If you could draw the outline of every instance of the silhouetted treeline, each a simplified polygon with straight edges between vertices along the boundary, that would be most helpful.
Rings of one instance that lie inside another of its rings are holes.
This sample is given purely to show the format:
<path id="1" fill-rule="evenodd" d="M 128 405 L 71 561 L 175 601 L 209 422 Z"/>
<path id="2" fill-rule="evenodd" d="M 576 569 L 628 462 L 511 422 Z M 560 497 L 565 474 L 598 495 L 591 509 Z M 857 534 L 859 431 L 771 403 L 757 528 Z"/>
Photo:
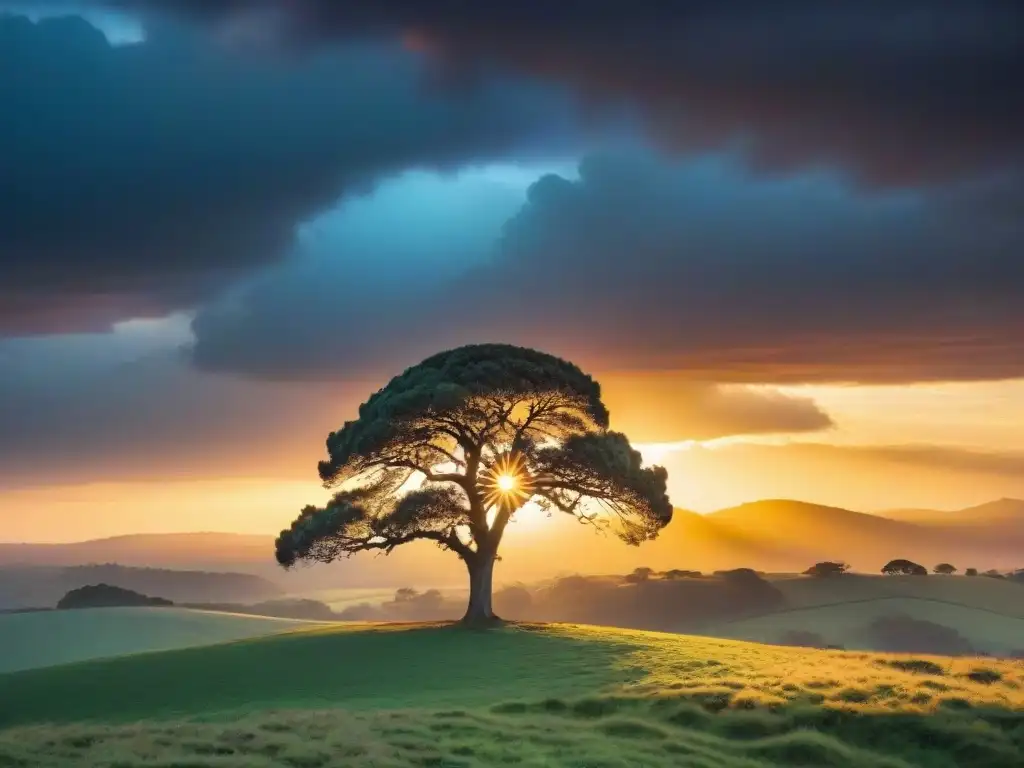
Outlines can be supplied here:
<path id="1" fill-rule="evenodd" d="M 57 603 L 57 609 L 74 609 L 116 607 L 164 607 L 173 605 L 172 601 L 159 597 L 153 597 L 130 590 L 103 583 L 81 587 L 70 591 Z"/>
<path id="2" fill-rule="evenodd" d="M 661 575 L 650 572 L 635 572 L 624 577 L 569 576 L 537 585 L 513 585 L 496 590 L 494 597 L 494 610 L 503 618 L 515 620 L 572 622 L 634 628 L 683 631 L 697 629 L 703 622 L 766 612 L 784 605 L 785 601 L 781 592 L 751 569 L 737 569 L 703 577 L 695 572 L 678 572 Z M 337 615 L 345 620 L 407 621 L 453 619 L 460 617 L 465 609 L 464 596 L 447 596 L 435 590 L 419 593 L 411 588 L 397 591 L 394 599 L 379 605 L 362 604 L 346 608 Z M 692 574 L 681 578 L 680 573 Z"/>

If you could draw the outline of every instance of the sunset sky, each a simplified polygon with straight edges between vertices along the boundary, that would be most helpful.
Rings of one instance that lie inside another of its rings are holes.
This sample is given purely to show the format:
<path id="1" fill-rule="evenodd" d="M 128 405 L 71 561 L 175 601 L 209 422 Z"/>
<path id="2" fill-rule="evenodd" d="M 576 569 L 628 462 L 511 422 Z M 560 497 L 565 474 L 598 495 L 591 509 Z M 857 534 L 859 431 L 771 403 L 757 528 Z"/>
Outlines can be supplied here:
<path id="1" fill-rule="evenodd" d="M 0 2 L 0 541 L 66 541 L 136 532 L 206 530 L 277 533 L 305 503 L 324 500 L 315 469 L 327 436 L 393 375 L 439 349 L 475 341 L 527 344 L 571 359 L 601 381 L 613 422 L 668 471 L 674 505 L 702 512 L 761 498 L 793 498 L 869 511 L 898 507 L 956 508 L 1024 494 L 1024 12 L 999 0 L 848 3 L 841 10 L 808 0 L 720 3 L 554 5 L 537 0 L 508 4 L 315 2 L 76 2 Z"/>

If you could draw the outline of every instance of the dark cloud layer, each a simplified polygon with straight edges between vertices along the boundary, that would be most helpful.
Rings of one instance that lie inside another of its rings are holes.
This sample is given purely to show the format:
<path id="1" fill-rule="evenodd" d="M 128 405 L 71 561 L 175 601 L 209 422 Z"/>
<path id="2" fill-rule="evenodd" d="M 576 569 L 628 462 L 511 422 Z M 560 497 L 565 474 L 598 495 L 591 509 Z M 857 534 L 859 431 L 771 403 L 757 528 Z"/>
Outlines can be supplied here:
<path id="1" fill-rule="evenodd" d="M 0 408 L 0 488 L 96 481 L 191 479 L 229 476 L 294 478 L 317 483 L 316 469 L 328 431 L 356 415 L 357 405 L 382 384 L 380 377 L 346 381 L 346 385 L 269 383 L 206 375 L 186 365 L 163 323 L 154 323 L 154 330 L 119 331 L 116 335 L 0 342 L 0 402 L 18 404 L 16 408 Z M 615 428 L 627 431 L 636 442 L 702 439 L 741 434 L 815 431 L 831 426 L 831 420 L 813 401 L 763 389 L 728 388 L 670 380 L 612 376 L 603 381 Z M 660 404 L 655 422 L 648 408 L 636 408 L 636 403 L 650 403 L 653 396 Z"/>
<path id="2" fill-rule="evenodd" d="M 423 287 L 412 296 L 351 286 L 344 271 L 325 268 L 306 281 L 267 280 L 235 297 L 229 306 L 212 306 L 196 317 L 194 359 L 203 367 L 275 378 L 334 376 L 347 372 L 399 369 L 441 346 L 472 341 L 500 340 L 541 346 L 577 359 L 593 370 L 682 369 L 695 381 L 902 381 L 996 379 L 1024 375 L 1024 345 L 1017 329 L 1024 326 L 1023 222 L 1013 217 L 994 217 L 972 205 L 918 193 L 866 196 L 825 175 L 763 179 L 722 158 L 675 164 L 648 153 L 624 153 L 589 157 L 580 165 L 578 181 L 550 174 L 534 183 L 520 212 L 507 223 L 493 259 L 445 285 Z M 373 345 L 357 329 L 372 329 Z"/>
<path id="3" fill-rule="evenodd" d="M 524 148 L 531 139 L 561 134 L 568 110 L 547 91 L 493 80 L 469 93 L 427 93 L 418 61 L 395 45 L 356 45 L 310 57 L 285 60 L 266 53 L 240 52 L 194 29 L 168 23 L 150 28 L 147 43 L 113 48 L 100 32 L 78 17 L 31 22 L 0 14 L 0 289 L 0 335 L 93 329 L 127 317 L 159 315 L 172 309 L 194 306 L 242 275 L 283 256 L 291 245 L 295 226 L 333 203 L 341 194 L 364 191 L 379 177 L 411 167 L 451 167 Z"/>
<path id="4" fill-rule="evenodd" d="M 120 0 L 119 5 L 137 8 L 174 8 L 220 24 L 258 19 L 264 31 L 272 29 L 295 41 L 351 40 L 373 35 L 411 38 L 463 82 L 482 66 L 493 64 L 571 84 L 597 101 L 635 103 L 644 109 L 654 130 L 671 145 L 693 150 L 740 139 L 757 162 L 766 167 L 837 163 L 868 182 L 915 184 L 1019 164 L 1024 156 L 1024 6 L 1014 0 L 976 0 L 954 3 L 943 0 L 865 0 L 855 3 L 822 3 L 815 0 L 715 2 L 704 0 L 669 2 L 566 2 L 466 3 L 456 0 L 367 3 L 356 0 L 258 0 L 247 2 L 174 0 Z"/>

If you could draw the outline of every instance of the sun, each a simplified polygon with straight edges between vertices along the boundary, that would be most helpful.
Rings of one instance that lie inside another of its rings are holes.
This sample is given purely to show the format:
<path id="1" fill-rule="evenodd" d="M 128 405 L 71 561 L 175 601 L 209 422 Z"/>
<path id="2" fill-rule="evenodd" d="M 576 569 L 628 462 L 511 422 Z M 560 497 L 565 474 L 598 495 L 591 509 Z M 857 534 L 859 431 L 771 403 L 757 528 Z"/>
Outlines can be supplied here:
<path id="1" fill-rule="evenodd" d="M 495 507 L 519 509 L 534 495 L 534 480 L 522 455 L 515 453 L 501 454 L 481 476 L 480 483 L 487 507 Z"/>

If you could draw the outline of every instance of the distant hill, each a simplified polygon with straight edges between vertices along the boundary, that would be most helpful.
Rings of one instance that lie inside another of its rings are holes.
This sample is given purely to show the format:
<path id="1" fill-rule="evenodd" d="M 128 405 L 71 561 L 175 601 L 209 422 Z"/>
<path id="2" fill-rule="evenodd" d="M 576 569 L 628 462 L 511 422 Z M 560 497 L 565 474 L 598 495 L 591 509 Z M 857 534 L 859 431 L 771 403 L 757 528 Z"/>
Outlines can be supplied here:
<path id="1" fill-rule="evenodd" d="M 951 522 L 952 512 L 921 508 L 904 508 L 888 510 L 877 513 L 877 516 L 887 519 L 918 524 L 943 524 Z M 945 518 L 951 518 L 948 522 Z"/>
<path id="2" fill-rule="evenodd" d="M 999 530 L 1000 534 L 1008 531 L 1024 537 L 1024 500 L 1008 498 L 998 500 L 954 511 L 944 511 L 929 509 L 899 509 L 883 511 L 879 515 L 890 519 L 934 525 L 951 526 L 985 526 Z"/>
<path id="3" fill-rule="evenodd" d="M 1011 569 L 1024 567 L 1024 500 L 1003 499 L 961 511 L 901 510 L 876 515 L 793 500 L 779 499 L 752 502 L 704 515 L 676 508 L 672 522 L 655 541 L 628 548 L 611 535 L 595 535 L 561 514 L 549 520 L 509 526 L 497 575 L 499 581 L 529 580 L 568 573 L 623 573 L 639 566 L 709 571 L 747 566 L 766 571 L 802 571 L 819 560 L 843 560 L 859 571 L 875 572 L 892 558 L 907 558 L 929 566 L 946 561 L 960 567 Z M 273 562 L 273 536 L 199 532 L 183 534 L 140 534 L 69 544 L 0 544 L 0 567 L 15 564 L 62 566 L 102 563 L 196 571 L 225 571 L 256 576 L 281 588 L 276 594 L 200 596 L 107 581 L 181 602 L 256 602 L 280 596 L 280 590 L 292 595 L 345 587 L 445 587 L 462 585 L 465 573 L 455 558 L 426 544 L 400 548 L 387 558 L 362 556 L 327 566 L 319 565 L 285 572 Z M 66 590 L 94 580 L 66 586 L 42 604 L 51 605 Z M 0 608 L 3 604 L 3 581 L 0 577 Z"/>
<path id="4" fill-rule="evenodd" d="M 862 545 L 884 545 L 891 549 L 891 540 L 896 537 L 922 536 L 922 531 L 915 525 L 842 508 L 819 505 L 800 501 L 779 499 L 753 502 L 717 511 L 708 515 L 709 519 L 767 542 L 799 543 L 803 548 L 811 547 L 820 548 L 827 541 L 835 541 L 838 548 Z"/>
<path id="5" fill-rule="evenodd" d="M 69 591 L 91 584 L 104 583 L 150 595 L 156 595 L 178 602 L 255 602 L 281 597 L 282 591 L 280 587 L 256 575 L 225 572 L 181 571 L 152 568 L 137 568 L 108 564 L 67 567 L 35 566 L 0 566 L 0 609 L 32 607 L 52 607 Z"/>
<path id="6" fill-rule="evenodd" d="M 942 640 L 943 628 L 965 639 L 975 651 L 1004 655 L 1018 653 L 1024 645 L 1024 604 L 1021 587 L 1005 580 L 956 576 L 896 577 L 845 575 L 837 578 L 769 577 L 769 581 L 784 595 L 786 607 L 780 610 L 767 607 L 760 615 L 709 622 L 698 631 L 703 634 L 762 642 L 786 644 L 789 633 L 814 633 L 826 644 L 842 645 L 849 650 L 905 650 L 916 653 L 961 653 L 953 647 L 929 647 L 927 635 L 921 644 L 907 648 L 895 647 L 872 631 L 872 622 L 886 618 L 904 617 L 931 623 L 933 629 L 940 628 L 933 640 Z"/>
<path id="7" fill-rule="evenodd" d="M 1024 531 L 1014 527 L 1013 517 L 1006 517 L 1009 506 L 1000 501 L 974 509 L 984 512 L 971 518 L 968 509 L 958 513 L 935 513 L 950 516 L 932 518 L 915 509 L 903 519 L 790 500 L 764 500 L 717 511 L 706 516 L 712 522 L 755 538 L 765 546 L 787 546 L 796 548 L 817 560 L 841 560 L 851 563 L 856 570 L 873 571 L 889 559 L 896 557 L 906 558 L 930 565 L 942 561 L 953 561 L 962 568 L 977 562 L 992 563 L 989 567 L 1010 568 L 1023 558 L 1019 545 L 1024 537 Z M 969 523 L 957 522 L 961 515 L 973 521 Z"/>
<path id="8" fill-rule="evenodd" d="M 886 511 L 879 514 L 887 518 L 916 524 L 961 542 L 966 547 L 981 548 L 983 556 L 986 550 L 993 555 L 999 568 L 1020 568 L 1024 559 L 1024 500 L 1004 498 L 995 501 L 954 511 L 944 511 L 919 509 Z"/>
<path id="9" fill-rule="evenodd" d="M 196 532 L 165 534 L 135 534 L 71 543 L 44 544 L 34 543 L 0 543 L 0 565 L 38 565 L 61 566 L 108 563 L 130 566 L 196 569 L 215 567 L 222 570 L 227 566 L 242 564 L 263 564 L 272 559 L 274 536 L 227 533 Z"/>

